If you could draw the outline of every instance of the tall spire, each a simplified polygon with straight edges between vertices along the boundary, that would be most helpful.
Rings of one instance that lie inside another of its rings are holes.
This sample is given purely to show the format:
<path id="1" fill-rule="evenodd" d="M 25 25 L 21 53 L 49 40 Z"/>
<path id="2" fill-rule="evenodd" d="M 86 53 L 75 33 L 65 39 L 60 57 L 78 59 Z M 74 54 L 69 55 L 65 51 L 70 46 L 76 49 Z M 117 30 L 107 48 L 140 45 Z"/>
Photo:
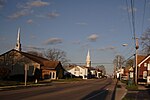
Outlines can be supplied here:
<path id="1" fill-rule="evenodd" d="M 86 61 L 86 65 L 87 67 L 91 67 L 91 63 L 90 54 L 89 49 L 88 51 Z"/>
<path id="2" fill-rule="evenodd" d="M 18 31 L 17 42 L 15 48 L 16 50 L 21 51 L 21 47 L 20 38 L 20 28 L 19 26 Z"/>

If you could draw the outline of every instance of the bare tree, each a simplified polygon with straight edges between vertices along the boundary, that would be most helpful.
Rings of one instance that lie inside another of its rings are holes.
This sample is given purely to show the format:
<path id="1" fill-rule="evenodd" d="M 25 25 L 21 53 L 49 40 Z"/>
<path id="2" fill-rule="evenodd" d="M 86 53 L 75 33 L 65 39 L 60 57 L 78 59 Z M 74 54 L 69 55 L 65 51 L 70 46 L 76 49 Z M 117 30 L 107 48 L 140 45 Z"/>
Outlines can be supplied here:
<path id="1" fill-rule="evenodd" d="M 149 27 L 146 31 L 146 32 L 143 33 L 141 37 L 141 43 L 143 50 L 144 53 L 146 54 L 150 54 L 150 29 Z"/>
<path id="2" fill-rule="evenodd" d="M 67 59 L 66 52 L 63 51 L 59 49 L 57 49 L 53 48 L 55 49 L 50 49 L 46 50 L 46 52 L 44 54 L 46 57 L 47 58 L 52 61 L 61 61 L 62 64 L 64 64 L 68 62 L 70 60 Z"/>
<path id="3" fill-rule="evenodd" d="M 125 58 L 124 57 L 120 55 L 116 55 L 113 61 L 114 65 L 119 68 L 120 67 L 124 65 Z"/>
<path id="4" fill-rule="evenodd" d="M 126 61 L 126 67 L 131 66 L 129 67 L 133 67 L 134 63 L 134 59 L 130 59 Z"/>
<path id="5" fill-rule="evenodd" d="M 37 51 L 28 51 L 27 53 L 41 57 L 43 57 L 43 54 Z"/>

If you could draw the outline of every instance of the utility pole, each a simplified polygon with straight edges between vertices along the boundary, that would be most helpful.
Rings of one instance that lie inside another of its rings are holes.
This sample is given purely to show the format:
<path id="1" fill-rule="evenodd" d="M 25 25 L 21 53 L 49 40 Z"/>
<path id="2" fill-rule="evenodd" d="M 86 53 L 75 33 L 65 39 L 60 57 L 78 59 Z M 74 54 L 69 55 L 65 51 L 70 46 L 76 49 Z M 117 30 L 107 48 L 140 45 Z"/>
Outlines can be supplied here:
<path id="1" fill-rule="evenodd" d="M 137 76 L 138 72 L 138 66 L 137 65 L 138 61 L 137 63 L 138 57 L 138 49 L 139 47 L 138 42 L 138 38 L 135 38 L 136 40 L 135 39 L 136 43 L 135 50 L 136 48 L 135 55 L 135 82 L 137 85 L 137 80 L 138 74 Z"/>
<path id="2" fill-rule="evenodd" d="M 29 66 L 27 65 L 29 64 L 25 64 L 25 70 L 24 68 L 25 72 L 25 86 L 27 86 L 27 71 Z"/>

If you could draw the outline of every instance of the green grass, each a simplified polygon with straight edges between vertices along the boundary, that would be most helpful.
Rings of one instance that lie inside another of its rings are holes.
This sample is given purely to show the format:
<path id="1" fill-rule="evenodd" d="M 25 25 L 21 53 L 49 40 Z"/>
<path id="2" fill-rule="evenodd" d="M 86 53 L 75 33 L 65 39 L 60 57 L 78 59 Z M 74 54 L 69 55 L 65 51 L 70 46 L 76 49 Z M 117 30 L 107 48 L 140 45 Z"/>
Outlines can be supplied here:
<path id="1" fill-rule="evenodd" d="M 138 90 L 138 85 L 134 84 L 130 84 L 132 85 L 127 85 L 126 88 L 128 90 Z"/>
<path id="2" fill-rule="evenodd" d="M 45 81 L 45 80 L 37 82 L 40 84 L 47 84 L 53 82 L 70 82 L 77 81 L 81 81 L 84 79 L 76 78 L 72 78 L 68 79 L 64 79 L 52 80 Z M 11 81 L 4 81 L 0 80 L 0 86 L 11 86 L 20 85 L 24 85 L 25 83 L 25 82 Z M 33 82 L 27 82 L 27 85 L 32 84 L 36 84 Z"/>
<path id="3" fill-rule="evenodd" d="M 25 84 L 23 82 L 11 81 L 0 81 L 0 86 L 11 86 L 16 85 L 20 85 Z"/>

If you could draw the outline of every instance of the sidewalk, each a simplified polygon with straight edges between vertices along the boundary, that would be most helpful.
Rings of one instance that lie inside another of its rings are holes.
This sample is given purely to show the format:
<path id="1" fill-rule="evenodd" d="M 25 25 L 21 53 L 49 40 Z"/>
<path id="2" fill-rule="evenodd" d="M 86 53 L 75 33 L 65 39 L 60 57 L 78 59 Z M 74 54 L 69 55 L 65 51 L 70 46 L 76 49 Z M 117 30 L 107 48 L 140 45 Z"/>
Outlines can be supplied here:
<path id="1" fill-rule="evenodd" d="M 119 80 L 116 86 L 115 100 L 122 100 L 125 95 L 126 95 L 127 91 L 126 87 L 125 89 L 126 85 L 125 84 L 120 82 Z"/>

